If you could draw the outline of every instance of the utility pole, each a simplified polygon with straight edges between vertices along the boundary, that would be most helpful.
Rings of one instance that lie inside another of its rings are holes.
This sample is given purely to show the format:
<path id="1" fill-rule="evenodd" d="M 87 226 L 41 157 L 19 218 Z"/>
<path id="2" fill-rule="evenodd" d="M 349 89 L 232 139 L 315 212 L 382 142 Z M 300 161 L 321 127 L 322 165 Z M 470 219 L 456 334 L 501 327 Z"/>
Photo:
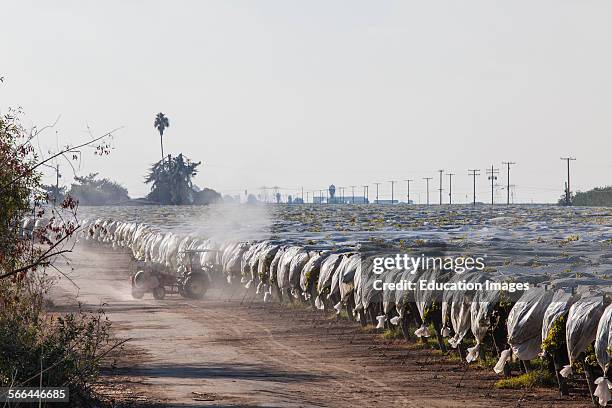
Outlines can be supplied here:
<path id="1" fill-rule="evenodd" d="M 393 206 L 394 202 L 394 184 L 398 181 L 391 180 L 393 181 L 389 181 L 391 184 L 391 203 Z"/>
<path id="2" fill-rule="evenodd" d="M 410 182 L 414 180 L 408 179 L 407 179 L 403 181 L 406 181 L 407 183 L 407 203 L 410 204 Z"/>
<path id="3" fill-rule="evenodd" d="M 309 200 L 309 192 L 307 192 L 306 195 L 306 202 L 303 203 L 307 203 Z"/>
<path id="4" fill-rule="evenodd" d="M 575 161 L 576 159 L 572 157 L 562 157 L 561 160 L 566 160 L 567 162 L 567 176 L 566 197 L 566 206 L 570 206 L 571 204 L 571 199 L 570 178 L 570 161 Z"/>
<path id="5" fill-rule="evenodd" d="M 442 190 L 443 192 L 442 183 L 442 179 L 444 170 L 442 169 L 439 170 L 439 204 L 442 205 Z"/>
<path id="6" fill-rule="evenodd" d="M 502 164 L 507 166 L 507 205 L 511 204 L 510 203 L 510 166 L 516 164 L 515 162 L 502 162 Z"/>
<path id="7" fill-rule="evenodd" d="M 364 193 L 364 204 L 369 204 L 369 186 L 367 185 L 363 185 Z"/>
<path id="8" fill-rule="evenodd" d="M 324 203 L 323 202 L 323 190 L 320 190 L 320 204 Z"/>
<path id="9" fill-rule="evenodd" d="M 382 183 L 372 183 L 376 185 L 376 198 L 375 203 L 378 204 L 379 202 L 379 185 Z"/>
<path id="10" fill-rule="evenodd" d="M 448 173 L 449 179 L 449 205 L 452 204 L 452 176 L 455 174 L 453 173 Z"/>
<path id="11" fill-rule="evenodd" d="M 486 169 L 486 174 L 488 175 L 488 179 L 491 180 L 491 203 L 493 206 L 494 202 L 494 181 L 497 180 L 497 174 L 499 174 L 499 169 L 495 169 L 492 165 L 490 169 Z"/>
<path id="12" fill-rule="evenodd" d="M 431 177 L 425 177 L 422 179 L 426 180 L 427 188 L 427 200 L 426 202 L 428 206 L 430 204 L 429 199 L 429 181 L 433 178 Z"/>
<path id="13" fill-rule="evenodd" d="M 510 185 L 509 186 L 509 187 L 511 191 L 511 203 L 514 204 L 514 192 L 516 185 L 512 184 Z"/>
<path id="14" fill-rule="evenodd" d="M 341 199 L 342 200 L 342 204 L 344 204 L 344 191 L 345 187 L 339 187 Z"/>
<path id="15" fill-rule="evenodd" d="M 304 198 L 304 189 L 302 186 L 301 191 L 302 204 L 304 204 L 305 203 Z"/>
<path id="16" fill-rule="evenodd" d="M 476 192 L 475 194 L 476 186 L 476 176 L 479 176 L 480 174 L 480 170 L 478 169 L 469 169 L 467 174 L 473 177 L 473 204 L 475 207 L 476 201 Z"/>
<path id="17" fill-rule="evenodd" d="M 352 190 L 352 204 L 355 204 L 355 187 L 357 187 L 353 185 L 351 186 L 350 186 Z"/>

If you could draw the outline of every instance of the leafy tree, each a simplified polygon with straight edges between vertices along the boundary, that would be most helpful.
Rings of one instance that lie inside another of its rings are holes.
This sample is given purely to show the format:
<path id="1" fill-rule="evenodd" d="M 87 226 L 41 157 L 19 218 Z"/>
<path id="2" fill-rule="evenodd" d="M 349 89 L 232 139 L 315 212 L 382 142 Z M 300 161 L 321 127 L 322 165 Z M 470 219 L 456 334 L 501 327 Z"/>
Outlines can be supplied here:
<path id="1" fill-rule="evenodd" d="M 197 174 L 197 168 L 202 162 L 193 162 L 181 154 L 175 157 L 169 155 L 166 164 L 162 161 L 153 164 L 148 174 L 145 179 L 145 183 L 151 184 L 151 191 L 147 197 L 148 199 L 161 204 L 181 205 L 192 204 L 194 200 L 194 191 L 192 182 L 192 178 Z"/>
<path id="2" fill-rule="evenodd" d="M 75 177 L 76 183 L 72 184 L 69 194 L 82 205 L 109 205 L 116 204 L 127 201 L 130 199 L 126 188 L 117 183 L 106 178 L 98 179 L 98 173 L 92 173 L 84 177 Z"/>
<path id="3" fill-rule="evenodd" d="M 205 188 L 199 191 L 194 191 L 193 196 L 193 204 L 198 205 L 206 205 L 222 201 L 222 197 L 219 193 L 214 190 L 207 188 Z"/>
<path id="4" fill-rule="evenodd" d="M 109 324 L 102 314 L 68 313 L 53 316 L 47 313 L 45 299 L 51 284 L 46 271 L 57 256 L 72 251 L 68 240 L 78 228 L 77 205 L 69 196 L 51 210 L 43 205 L 47 196 L 41 184 L 40 166 L 56 157 L 77 154 L 80 148 L 96 143 L 107 136 L 96 138 L 78 146 L 69 146 L 42 159 L 36 155 L 33 140 L 38 134 L 35 129 L 28 133 L 22 128 L 13 110 L 9 113 L 0 118 L 0 219 L 0 387 L 6 387 L 10 385 L 54 387 L 62 386 L 70 388 L 70 402 L 65 406 L 74 407 L 90 406 L 91 386 L 97 378 L 102 357 L 116 347 L 109 335 Z M 42 371 L 41 364 L 44 360 L 45 366 Z"/>
<path id="5" fill-rule="evenodd" d="M 608 186 L 606 187 L 597 187 L 591 190 L 584 192 L 579 191 L 571 194 L 570 199 L 571 204 L 577 206 L 612 206 L 612 186 Z M 564 194 L 558 201 L 558 205 L 566 205 Z"/>
<path id="6" fill-rule="evenodd" d="M 46 194 L 49 202 L 57 203 L 61 203 L 65 199 L 66 195 L 67 188 L 65 186 L 59 187 L 55 185 L 44 185 L 44 184 L 40 186 Z"/>
<path id="7" fill-rule="evenodd" d="M 40 185 L 40 173 L 29 170 L 35 167 L 37 159 L 33 145 L 29 143 L 25 132 L 18 120 L 18 112 L 10 112 L 0 118 L 0 176 L 0 275 L 8 274 L 13 270 L 22 266 L 27 262 L 26 256 L 29 246 L 27 242 L 20 238 L 19 227 L 22 217 L 32 214 L 31 198 L 35 198 L 34 204 L 41 203 L 43 198 L 41 194 L 34 197 L 33 191 Z"/>
<path id="8" fill-rule="evenodd" d="M 163 134 L 165 129 L 169 127 L 169 121 L 167 117 L 162 113 L 161 112 L 156 115 L 156 117 L 154 123 L 154 127 L 158 130 L 160 135 L 161 155 L 162 164 L 165 158 L 163 148 Z"/>

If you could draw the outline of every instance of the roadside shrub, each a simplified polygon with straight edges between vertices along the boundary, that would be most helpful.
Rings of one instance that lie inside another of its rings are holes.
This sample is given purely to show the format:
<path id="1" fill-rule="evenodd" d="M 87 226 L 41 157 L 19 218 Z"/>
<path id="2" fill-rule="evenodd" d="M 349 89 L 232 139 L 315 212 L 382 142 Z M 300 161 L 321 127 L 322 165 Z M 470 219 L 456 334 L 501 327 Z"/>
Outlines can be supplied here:
<path id="1" fill-rule="evenodd" d="M 0 371 L 0 387 L 11 386 L 37 387 L 42 383 L 42 387 L 68 387 L 70 391 L 70 406 L 83 406 L 92 396 L 91 386 L 97 379 L 102 358 L 118 344 L 111 340 L 109 332 L 110 324 L 103 312 L 87 313 L 80 310 L 76 313 L 61 315 L 46 312 L 44 305 L 44 295 L 47 289 L 43 286 L 50 283 L 46 280 L 35 282 L 36 278 L 28 277 L 27 279 L 0 281 Z"/>

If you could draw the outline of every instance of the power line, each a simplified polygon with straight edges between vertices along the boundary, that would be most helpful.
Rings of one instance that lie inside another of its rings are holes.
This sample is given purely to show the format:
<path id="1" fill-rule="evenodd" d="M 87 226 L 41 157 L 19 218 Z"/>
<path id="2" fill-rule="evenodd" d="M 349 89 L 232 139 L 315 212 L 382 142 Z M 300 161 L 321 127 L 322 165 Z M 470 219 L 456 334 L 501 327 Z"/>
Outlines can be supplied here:
<path id="1" fill-rule="evenodd" d="M 355 188 L 356 186 L 354 185 L 349 186 L 351 187 L 352 191 L 352 204 L 355 204 Z"/>
<path id="2" fill-rule="evenodd" d="M 429 181 L 433 178 L 431 177 L 425 177 L 422 179 L 426 180 L 427 188 L 427 205 L 429 205 Z"/>
<path id="3" fill-rule="evenodd" d="M 478 169 L 469 169 L 467 174 L 473 177 L 473 205 L 477 204 L 476 203 L 476 176 L 479 176 L 480 174 L 480 170 Z"/>
<path id="4" fill-rule="evenodd" d="M 491 203 L 493 206 L 494 202 L 494 181 L 497 180 L 497 174 L 499 174 L 499 169 L 495 169 L 492 165 L 490 169 L 486 169 L 486 174 L 488 175 L 488 179 L 491 180 Z"/>
<path id="5" fill-rule="evenodd" d="M 502 162 L 503 165 L 507 165 L 507 205 L 511 204 L 510 203 L 510 166 L 516 164 L 515 162 Z"/>
<path id="6" fill-rule="evenodd" d="M 571 199 L 570 178 L 570 161 L 575 161 L 576 159 L 577 158 L 569 157 L 562 157 L 561 160 L 566 160 L 567 162 L 567 173 L 566 194 L 566 206 L 570 206 L 571 204 Z"/>

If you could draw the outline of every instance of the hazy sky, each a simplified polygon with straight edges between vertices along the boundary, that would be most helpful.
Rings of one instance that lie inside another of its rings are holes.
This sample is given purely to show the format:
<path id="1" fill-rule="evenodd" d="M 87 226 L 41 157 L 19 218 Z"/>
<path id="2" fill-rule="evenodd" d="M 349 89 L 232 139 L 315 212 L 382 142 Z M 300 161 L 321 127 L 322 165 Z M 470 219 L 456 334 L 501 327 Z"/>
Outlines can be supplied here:
<path id="1" fill-rule="evenodd" d="M 380 189 L 381 200 L 390 194 L 389 180 L 413 179 L 413 199 L 425 201 L 423 177 L 431 177 L 431 202 L 438 200 L 438 168 L 453 172 L 453 201 L 465 201 L 472 188 L 467 168 L 480 168 L 483 175 L 477 180 L 479 200 L 488 201 L 485 167 L 508 161 L 518 162 L 511 174 L 518 201 L 555 201 L 562 192 L 566 171 L 560 156 L 573 155 L 572 186 L 582 190 L 612 182 L 612 1 L 569 1 L 330 1 L 41 1 L 11 0 L 2 2 L 0 77 L 0 112 L 11 106 L 23 106 L 26 126 L 50 124 L 61 114 L 57 129 L 61 143 L 84 141 L 87 124 L 96 135 L 122 125 L 113 142 L 115 149 L 109 157 L 86 156 L 80 172 L 97 171 L 124 184 L 135 197 L 149 191 L 142 181 L 148 165 L 160 158 L 159 136 L 153 125 L 155 113 L 162 111 L 172 122 L 165 135 L 164 151 L 174 154 L 181 152 L 204 163 L 195 183 L 227 193 L 258 192 L 258 187 L 278 185 L 291 194 L 302 186 L 309 192 L 329 185 L 344 186 L 385 182 Z M 406 196 L 405 181 L 396 185 L 396 195 Z M 56 145 L 53 130 L 40 143 Z"/>

